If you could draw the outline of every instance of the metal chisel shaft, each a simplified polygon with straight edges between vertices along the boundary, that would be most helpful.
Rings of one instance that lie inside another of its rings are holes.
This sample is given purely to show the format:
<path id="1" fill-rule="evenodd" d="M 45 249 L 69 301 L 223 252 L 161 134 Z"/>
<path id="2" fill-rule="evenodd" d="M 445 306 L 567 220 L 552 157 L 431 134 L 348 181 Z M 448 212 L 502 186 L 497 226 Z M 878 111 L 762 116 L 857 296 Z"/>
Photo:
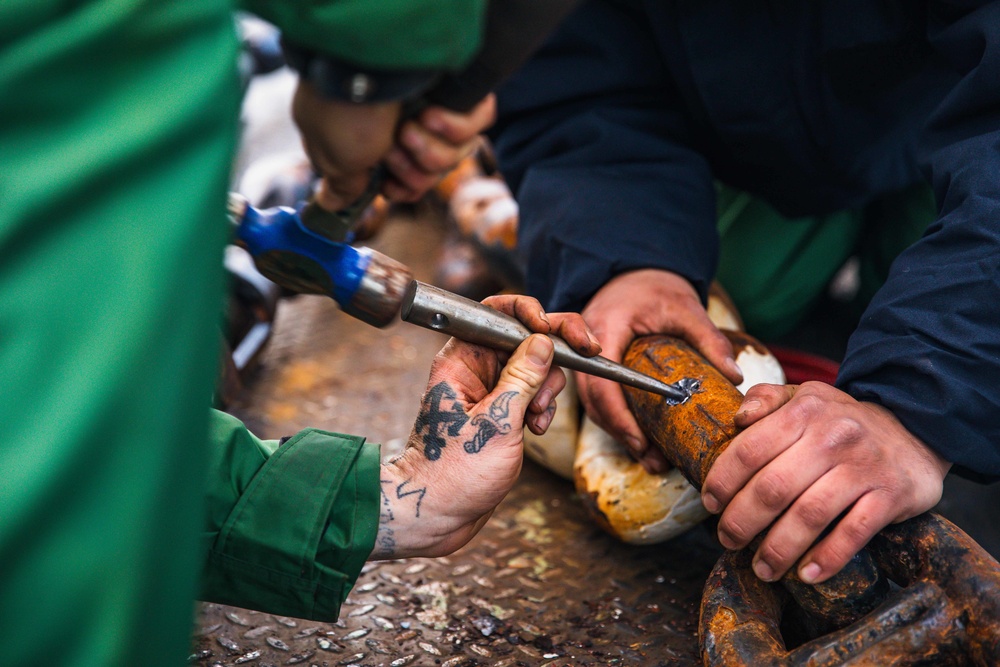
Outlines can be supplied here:
<path id="1" fill-rule="evenodd" d="M 516 319 L 482 304 L 430 285 L 414 280 L 409 285 L 403 298 L 401 316 L 404 321 L 447 334 L 464 341 L 506 351 L 512 351 L 533 332 Z M 562 339 L 550 335 L 555 347 L 554 363 L 559 366 L 589 374 L 655 393 L 679 404 L 687 400 L 691 394 L 688 388 L 674 384 L 667 384 L 601 356 L 585 357 L 577 353 Z"/>

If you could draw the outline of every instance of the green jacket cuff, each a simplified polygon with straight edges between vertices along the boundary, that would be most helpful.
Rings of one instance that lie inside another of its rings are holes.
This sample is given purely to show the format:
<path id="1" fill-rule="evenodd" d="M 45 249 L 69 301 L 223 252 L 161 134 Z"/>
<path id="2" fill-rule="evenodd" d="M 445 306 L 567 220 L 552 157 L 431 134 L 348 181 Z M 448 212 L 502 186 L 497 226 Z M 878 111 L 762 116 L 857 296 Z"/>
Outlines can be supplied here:
<path id="1" fill-rule="evenodd" d="M 379 446 L 365 443 L 361 437 L 311 430 L 304 430 L 275 450 L 265 461 L 241 494 L 219 530 L 209 553 L 203 591 L 206 600 L 257 609 L 271 613 L 323 621 L 334 621 L 374 544 L 378 523 L 379 499 Z"/>

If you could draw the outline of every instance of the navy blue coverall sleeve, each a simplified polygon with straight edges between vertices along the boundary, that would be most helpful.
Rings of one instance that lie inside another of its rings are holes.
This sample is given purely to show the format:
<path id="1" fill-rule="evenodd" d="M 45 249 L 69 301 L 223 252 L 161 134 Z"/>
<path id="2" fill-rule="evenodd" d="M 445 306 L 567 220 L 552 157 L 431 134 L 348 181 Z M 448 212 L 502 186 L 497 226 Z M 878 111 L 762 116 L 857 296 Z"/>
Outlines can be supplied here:
<path id="1" fill-rule="evenodd" d="M 958 466 L 993 478 L 1000 474 L 1000 226 L 1000 3 L 992 2 L 966 10 L 946 3 L 938 16 L 944 25 L 930 25 L 931 44 L 964 76 L 934 115 L 924 141 L 925 157 L 941 213 L 924 237 L 897 258 L 888 280 L 872 302 L 852 338 L 837 384 L 858 399 L 876 402 L 890 409 L 910 431 Z"/>
<path id="2" fill-rule="evenodd" d="M 683 142 L 688 130 L 647 28 L 626 11 L 613 11 L 598 3 L 584 3 L 524 69 L 499 92 L 500 122 L 494 136 L 503 171 L 521 205 L 519 244 L 527 264 L 528 291 L 549 309 L 579 311 L 600 287 L 615 275 L 631 270 L 652 267 L 671 270 L 688 278 L 704 295 L 715 269 L 718 242 L 715 227 L 715 196 L 711 173 L 703 158 Z M 596 35 L 594 25 L 603 27 Z"/>

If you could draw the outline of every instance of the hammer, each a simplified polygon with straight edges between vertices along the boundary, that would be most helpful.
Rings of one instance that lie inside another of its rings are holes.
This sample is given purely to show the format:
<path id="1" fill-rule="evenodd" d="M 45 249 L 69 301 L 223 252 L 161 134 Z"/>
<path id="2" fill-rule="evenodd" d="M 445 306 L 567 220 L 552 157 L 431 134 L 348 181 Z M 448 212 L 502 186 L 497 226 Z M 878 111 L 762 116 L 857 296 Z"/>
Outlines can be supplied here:
<path id="1" fill-rule="evenodd" d="M 339 235 L 349 240 L 349 222 L 356 217 L 351 214 L 330 214 L 314 204 L 305 204 L 296 209 L 282 207 L 260 210 L 250 205 L 244 197 L 231 192 L 229 202 L 230 218 L 236 229 L 236 242 L 250 253 L 262 274 L 283 287 L 295 292 L 327 295 L 333 298 L 346 313 L 376 327 L 383 327 L 392 322 L 401 310 L 404 321 L 494 349 L 512 351 L 532 333 L 516 319 L 472 300 L 414 280 L 408 267 L 381 253 L 366 247 L 357 248 L 342 240 L 333 240 Z M 555 345 L 554 364 L 660 394 L 671 404 L 684 403 L 698 387 L 684 381 L 667 384 L 600 356 L 585 357 L 577 353 L 558 337 L 552 337 Z"/>

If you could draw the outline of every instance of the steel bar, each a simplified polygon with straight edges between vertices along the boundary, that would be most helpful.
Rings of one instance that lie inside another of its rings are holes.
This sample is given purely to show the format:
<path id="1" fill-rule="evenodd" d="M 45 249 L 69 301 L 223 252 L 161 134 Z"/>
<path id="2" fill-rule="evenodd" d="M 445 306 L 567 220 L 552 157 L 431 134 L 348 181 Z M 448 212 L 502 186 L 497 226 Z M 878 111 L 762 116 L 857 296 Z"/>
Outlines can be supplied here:
<path id="1" fill-rule="evenodd" d="M 464 341 L 500 350 L 512 351 L 533 332 L 516 319 L 482 304 L 430 285 L 414 280 L 410 284 L 403 298 L 401 316 L 404 321 L 447 334 Z M 681 404 L 689 398 L 696 387 L 682 381 L 672 384 L 668 384 L 600 356 L 585 357 L 577 353 L 563 340 L 555 336 L 550 336 L 555 346 L 554 363 L 559 366 L 604 378 L 663 396 L 670 405 Z"/>

